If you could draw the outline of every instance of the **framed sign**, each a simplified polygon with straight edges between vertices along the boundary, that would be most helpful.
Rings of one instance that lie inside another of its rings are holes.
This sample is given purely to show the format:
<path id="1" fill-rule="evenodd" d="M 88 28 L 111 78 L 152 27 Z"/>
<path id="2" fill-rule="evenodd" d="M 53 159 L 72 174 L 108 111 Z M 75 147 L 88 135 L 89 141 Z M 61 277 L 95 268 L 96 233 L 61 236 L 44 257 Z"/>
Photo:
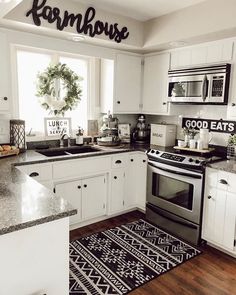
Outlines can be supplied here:
<path id="1" fill-rule="evenodd" d="M 63 118 L 52 117 L 48 118 L 44 118 L 45 134 L 46 136 L 51 137 L 59 137 L 62 132 L 67 134 L 70 135 L 71 133 L 71 118 Z"/>
<path id="2" fill-rule="evenodd" d="M 236 134 L 236 121 L 217 120 L 209 119 L 189 118 L 183 118 L 182 123 L 182 127 L 185 127 L 189 129 L 197 129 L 197 130 L 202 128 L 207 129 L 209 129 L 209 131 L 216 132 L 225 133 Z"/>

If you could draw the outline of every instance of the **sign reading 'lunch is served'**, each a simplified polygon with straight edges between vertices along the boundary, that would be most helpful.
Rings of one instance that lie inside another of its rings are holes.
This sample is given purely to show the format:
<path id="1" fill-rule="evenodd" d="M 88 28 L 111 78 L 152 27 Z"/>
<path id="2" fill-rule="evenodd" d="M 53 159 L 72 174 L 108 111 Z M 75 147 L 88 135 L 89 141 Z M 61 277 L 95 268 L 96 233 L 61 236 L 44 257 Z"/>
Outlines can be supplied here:
<path id="1" fill-rule="evenodd" d="M 213 132 L 229 133 L 234 134 L 236 133 L 236 123 L 235 121 L 215 120 L 206 119 L 192 118 L 183 118 L 182 123 L 182 127 L 185 127 L 189 129 L 202 129 L 200 128 L 208 129 Z"/>
<path id="2" fill-rule="evenodd" d="M 58 7 L 52 7 L 47 5 L 47 0 L 34 0 L 31 8 L 26 14 L 27 17 L 32 16 L 33 21 L 36 26 L 41 26 L 41 21 L 45 20 L 49 23 L 56 23 L 57 29 L 61 31 L 68 27 L 75 27 L 76 31 L 80 34 L 84 34 L 92 37 L 103 34 L 109 37 L 109 39 L 113 40 L 118 43 L 119 43 L 123 40 L 128 38 L 129 34 L 127 27 L 122 27 L 120 30 L 117 23 L 111 24 L 104 22 L 100 20 L 95 20 L 96 11 L 93 7 L 89 7 L 83 16 L 81 13 L 71 13 L 66 10 L 62 13 Z"/>

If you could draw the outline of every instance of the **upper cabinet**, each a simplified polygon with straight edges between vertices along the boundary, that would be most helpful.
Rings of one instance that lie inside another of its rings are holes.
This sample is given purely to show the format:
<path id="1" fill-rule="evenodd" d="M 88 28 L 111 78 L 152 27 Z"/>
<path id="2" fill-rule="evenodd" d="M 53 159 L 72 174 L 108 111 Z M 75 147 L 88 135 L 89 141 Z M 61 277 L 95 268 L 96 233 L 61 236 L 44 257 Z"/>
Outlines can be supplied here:
<path id="1" fill-rule="evenodd" d="M 158 55 L 145 57 L 144 64 L 144 73 L 143 96 L 143 100 L 142 104 L 143 104 L 142 112 L 145 114 L 159 114 L 163 115 L 168 113 L 167 94 L 167 88 L 168 82 L 167 84 L 169 66 L 170 60 L 170 53 L 164 53 Z"/>
<path id="2" fill-rule="evenodd" d="M 102 59 L 101 62 L 101 112 L 106 114 L 109 110 L 112 113 L 140 113 L 141 93 L 141 80 L 142 60 L 140 56 L 125 54 L 117 54 L 115 61 L 112 60 Z"/>
<path id="3" fill-rule="evenodd" d="M 3 112 L 3 113 L 11 111 L 10 110 L 10 75 L 9 66 L 10 68 L 9 61 L 9 50 L 6 36 L 4 33 L 0 32 L 0 113 Z"/>
<path id="4" fill-rule="evenodd" d="M 171 54 L 171 70 L 179 67 L 185 67 L 197 65 L 211 64 L 214 63 L 228 62 L 232 60 L 233 52 L 233 40 L 225 40 L 223 41 L 219 41 L 208 43 L 203 44 L 174 51 Z"/>

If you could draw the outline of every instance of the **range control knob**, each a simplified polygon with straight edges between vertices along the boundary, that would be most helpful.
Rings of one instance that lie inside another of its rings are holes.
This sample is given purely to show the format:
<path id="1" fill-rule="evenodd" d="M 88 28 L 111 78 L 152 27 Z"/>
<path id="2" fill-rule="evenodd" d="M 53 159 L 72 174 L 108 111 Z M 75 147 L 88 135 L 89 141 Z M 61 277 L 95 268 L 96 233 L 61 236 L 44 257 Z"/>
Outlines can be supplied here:
<path id="1" fill-rule="evenodd" d="M 155 150 L 151 150 L 151 153 L 155 153 Z"/>
<path id="2" fill-rule="evenodd" d="M 157 151 L 156 150 L 156 154 L 159 154 L 161 152 Z"/>
<path id="3" fill-rule="evenodd" d="M 189 161 L 190 163 L 194 161 L 193 160 L 192 158 L 189 158 Z"/>
<path id="4" fill-rule="evenodd" d="M 196 160 L 195 163 L 198 164 L 200 163 L 200 160 Z"/>

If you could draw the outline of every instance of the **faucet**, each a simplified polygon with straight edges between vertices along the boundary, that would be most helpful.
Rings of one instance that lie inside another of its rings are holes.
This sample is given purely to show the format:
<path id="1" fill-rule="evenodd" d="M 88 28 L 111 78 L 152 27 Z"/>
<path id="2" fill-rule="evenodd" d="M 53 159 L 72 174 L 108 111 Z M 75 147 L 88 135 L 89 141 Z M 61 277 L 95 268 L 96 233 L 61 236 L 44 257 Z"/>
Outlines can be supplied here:
<path id="1" fill-rule="evenodd" d="M 70 138 L 68 134 L 66 133 L 64 133 L 64 129 L 63 129 L 60 135 L 60 147 L 64 147 L 64 141 L 63 141 L 65 138 L 66 136 L 68 140 L 68 146 L 70 146 Z"/>

